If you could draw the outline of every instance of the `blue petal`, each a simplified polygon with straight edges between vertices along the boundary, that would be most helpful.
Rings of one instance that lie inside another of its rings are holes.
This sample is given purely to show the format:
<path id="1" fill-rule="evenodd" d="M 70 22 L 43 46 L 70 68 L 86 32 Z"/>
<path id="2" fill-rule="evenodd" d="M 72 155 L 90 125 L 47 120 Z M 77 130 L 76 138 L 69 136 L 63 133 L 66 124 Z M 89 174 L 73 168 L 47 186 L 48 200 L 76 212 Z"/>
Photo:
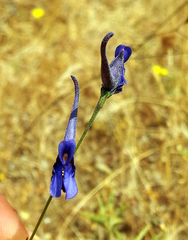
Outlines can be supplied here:
<path id="1" fill-rule="evenodd" d="M 124 67 L 123 58 L 124 60 L 124 51 L 122 50 L 117 56 L 110 64 L 110 70 L 113 77 L 114 87 L 114 89 L 117 87 L 122 76 L 123 71 Z M 113 89 L 111 89 L 112 90 L 113 92 Z"/>
<path id="2" fill-rule="evenodd" d="M 68 200 L 66 199 L 70 199 L 76 196 L 78 191 L 77 185 L 74 177 L 69 177 L 69 180 L 68 178 L 64 179 L 64 186 L 66 190 L 67 188 L 66 192 L 66 196 L 65 199 Z"/>
<path id="3" fill-rule="evenodd" d="M 125 72 L 125 68 L 123 68 L 123 70 L 121 78 L 118 84 L 118 87 L 122 85 L 123 87 L 124 84 L 128 84 L 129 83 L 125 80 L 124 76 Z"/>
<path id="4" fill-rule="evenodd" d="M 59 155 L 60 161 L 61 159 L 62 164 L 65 164 L 65 162 L 63 158 L 63 156 L 65 153 L 68 154 L 68 159 L 66 160 L 67 164 L 73 157 L 75 150 L 76 145 L 74 140 L 70 140 L 66 141 L 65 140 L 61 142 L 60 143 L 58 149 Z"/>
<path id="5" fill-rule="evenodd" d="M 65 166 L 64 171 L 64 176 L 63 183 L 66 194 L 65 200 L 66 199 L 70 199 L 76 196 L 76 195 L 78 191 L 77 185 L 74 177 L 75 175 L 75 168 L 74 164 L 71 164 L 71 163 L 67 166 Z"/>
<path id="6" fill-rule="evenodd" d="M 63 165 L 59 162 L 56 161 L 56 162 L 53 167 L 52 177 L 51 180 L 50 191 L 50 195 L 56 198 L 60 197 L 61 196 L 62 180 L 62 173 Z"/>
<path id="7" fill-rule="evenodd" d="M 128 85 L 128 83 L 124 77 L 123 78 L 124 83 Z"/>
<path id="8" fill-rule="evenodd" d="M 126 46 L 122 44 L 118 46 L 115 51 L 115 57 L 119 55 L 122 50 L 124 50 L 124 63 L 128 60 L 132 53 L 132 51 L 130 47 L 128 46 Z"/>

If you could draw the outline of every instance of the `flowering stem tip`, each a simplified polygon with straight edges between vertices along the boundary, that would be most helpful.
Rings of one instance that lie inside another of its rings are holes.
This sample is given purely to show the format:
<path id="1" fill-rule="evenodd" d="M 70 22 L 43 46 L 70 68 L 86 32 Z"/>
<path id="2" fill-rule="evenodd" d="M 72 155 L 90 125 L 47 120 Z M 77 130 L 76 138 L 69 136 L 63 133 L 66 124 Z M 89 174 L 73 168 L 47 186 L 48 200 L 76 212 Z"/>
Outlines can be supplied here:
<path id="1" fill-rule="evenodd" d="M 125 71 L 124 64 L 129 58 L 132 52 L 131 48 L 122 44 L 118 46 L 117 47 L 115 51 L 115 57 L 113 61 L 109 64 L 107 59 L 106 52 L 106 46 L 109 40 L 114 34 L 111 32 L 106 35 L 102 41 L 101 46 L 101 71 L 102 85 L 100 98 L 94 111 L 76 147 L 75 152 L 77 151 L 84 138 L 86 134 L 90 128 L 97 115 L 103 106 L 106 100 L 111 96 L 116 93 L 117 93 L 121 92 L 124 85 L 124 84 L 128 84 L 124 77 Z"/>
<path id="2" fill-rule="evenodd" d="M 57 198 L 61 196 L 61 190 L 66 193 L 66 195 L 65 199 L 70 199 L 77 195 L 77 185 L 74 176 L 75 176 L 74 155 L 76 144 L 75 145 L 75 140 L 77 120 L 77 116 L 79 97 L 79 86 L 77 81 L 75 77 L 71 76 L 75 86 L 75 95 L 74 102 L 72 108 L 66 131 L 65 136 L 63 141 L 59 143 L 58 151 L 58 155 L 54 164 L 52 173 L 50 189 L 50 196 L 44 208 L 31 236 L 29 240 L 32 240 L 39 226 L 48 207 L 53 197 Z"/>

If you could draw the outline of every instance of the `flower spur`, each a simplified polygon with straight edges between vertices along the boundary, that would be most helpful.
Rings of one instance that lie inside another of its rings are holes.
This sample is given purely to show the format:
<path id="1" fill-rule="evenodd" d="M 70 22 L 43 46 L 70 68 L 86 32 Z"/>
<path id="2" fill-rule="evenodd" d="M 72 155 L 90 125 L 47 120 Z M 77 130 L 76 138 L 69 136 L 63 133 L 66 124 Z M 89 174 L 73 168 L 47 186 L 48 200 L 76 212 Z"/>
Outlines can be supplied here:
<path id="1" fill-rule="evenodd" d="M 56 159 L 56 161 L 53 167 L 51 182 L 50 189 L 50 195 L 53 197 L 57 198 L 61 196 L 61 190 L 66 193 L 66 195 L 65 199 L 70 199 L 76 196 L 77 192 L 78 191 L 76 182 L 74 176 L 75 178 L 75 169 L 76 169 L 74 165 L 74 155 L 76 146 L 75 141 L 76 130 L 77 118 L 77 114 L 79 98 L 79 86 L 77 81 L 75 77 L 71 76 L 75 86 L 75 96 L 73 105 L 71 113 L 66 131 L 64 139 L 59 145 L 58 150 L 58 155 Z"/>

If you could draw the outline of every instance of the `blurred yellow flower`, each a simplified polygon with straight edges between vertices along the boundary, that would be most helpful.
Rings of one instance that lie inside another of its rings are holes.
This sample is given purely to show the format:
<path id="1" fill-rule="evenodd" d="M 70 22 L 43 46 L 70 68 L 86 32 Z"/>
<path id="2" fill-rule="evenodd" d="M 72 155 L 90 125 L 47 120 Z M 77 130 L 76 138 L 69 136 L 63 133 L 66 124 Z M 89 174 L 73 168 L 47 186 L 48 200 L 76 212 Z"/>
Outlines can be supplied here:
<path id="1" fill-rule="evenodd" d="M 45 14 L 45 13 L 44 9 L 40 8 L 36 8 L 32 9 L 31 13 L 33 17 L 38 19 L 44 16 Z"/>
<path id="2" fill-rule="evenodd" d="M 161 222 L 160 227 L 165 233 L 167 230 L 167 228 L 165 224 L 163 222 L 162 224 Z"/>
<path id="3" fill-rule="evenodd" d="M 3 181 L 5 179 L 5 175 L 2 173 L 0 173 L 0 181 Z"/>
<path id="4" fill-rule="evenodd" d="M 160 65 L 154 65 L 153 68 L 154 72 L 159 75 L 164 75 L 164 76 L 168 75 L 168 70 L 159 66 Z"/>

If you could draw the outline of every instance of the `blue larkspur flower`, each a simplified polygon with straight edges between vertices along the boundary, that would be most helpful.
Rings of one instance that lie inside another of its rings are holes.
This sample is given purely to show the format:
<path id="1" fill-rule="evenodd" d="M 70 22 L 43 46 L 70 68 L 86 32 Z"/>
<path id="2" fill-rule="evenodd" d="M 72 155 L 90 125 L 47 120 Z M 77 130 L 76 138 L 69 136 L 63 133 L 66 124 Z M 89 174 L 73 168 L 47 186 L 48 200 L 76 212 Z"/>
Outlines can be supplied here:
<path id="1" fill-rule="evenodd" d="M 107 90 L 105 91 L 110 91 L 111 95 L 117 93 L 121 92 L 124 85 L 124 84 L 128 84 L 124 77 L 125 71 L 124 64 L 129 58 L 132 52 L 131 48 L 122 44 L 117 47 L 115 51 L 115 57 L 113 61 L 109 64 L 107 59 L 106 52 L 106 46 L 109 40 L 114 34 L 110 31 L 104 38 L 101 44 L 101 71 L 102 85 L 102 89 Z"/>
<path id="2" fill-rule="evenodd" d="M 77 81 L 75 77 L 71 76 L 75 86 L 75 96 L 73 105 L 71 113 L 66 131 L 64 139 L 59 145 L 58 150 L 58 156 L 57 156 L 55 164 L 53 166 L 52 176 L 51 180 L 50 191 L 50 195 L 56 198 L 60 197 L 61 195 L 61 190 L 63 190 L 66 194 L 65 200 L 66 199 L 70 199 L 76 196 L 77 192 L 78 192 L 77 185 L 75 179 L 75 171 L 76 169 L 74 163 L 74 154 L 76 146 L 75 140 L 76 130 L 77 118 L 77 114 L 79 98 L 79 86 Z"/>

